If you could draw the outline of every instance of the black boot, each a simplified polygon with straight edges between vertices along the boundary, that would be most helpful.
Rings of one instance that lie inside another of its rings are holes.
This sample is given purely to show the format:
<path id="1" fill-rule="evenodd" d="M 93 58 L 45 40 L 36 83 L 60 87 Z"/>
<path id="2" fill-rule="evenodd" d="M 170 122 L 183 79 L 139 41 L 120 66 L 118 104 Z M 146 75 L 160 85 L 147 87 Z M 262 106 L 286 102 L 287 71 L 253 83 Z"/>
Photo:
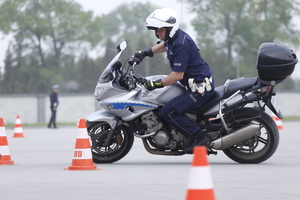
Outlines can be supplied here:
<path id="1" fill-rule="evenodd" d="M 201 130 L 194 135 L 196 135 L 192 144 L 189 146 L 183 149 L 183 152 L 186 153 L 192 154 L 193 152 L 194 147 L 197 146 L 208 146 L 211 140 L 209 138 L 205 133 L 199 133 Z"/>

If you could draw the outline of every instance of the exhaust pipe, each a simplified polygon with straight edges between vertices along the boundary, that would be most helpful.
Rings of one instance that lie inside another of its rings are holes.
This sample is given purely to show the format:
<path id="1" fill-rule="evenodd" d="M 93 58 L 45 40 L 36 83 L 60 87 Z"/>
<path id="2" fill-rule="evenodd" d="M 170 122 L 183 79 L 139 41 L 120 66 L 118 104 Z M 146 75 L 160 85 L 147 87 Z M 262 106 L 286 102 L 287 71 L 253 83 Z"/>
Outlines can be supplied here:
<path id="1" fill-rule="evenodd" d="M 260 127 L 261 126 L 252 124 L 237 130 L 227 135 L 216 140 L 211 142 L 210 147 L 217 150 L 223 150 L 229 147 L 233 146 L 233 145 L 246 140 L 257 135 L 260 128 Z"/>

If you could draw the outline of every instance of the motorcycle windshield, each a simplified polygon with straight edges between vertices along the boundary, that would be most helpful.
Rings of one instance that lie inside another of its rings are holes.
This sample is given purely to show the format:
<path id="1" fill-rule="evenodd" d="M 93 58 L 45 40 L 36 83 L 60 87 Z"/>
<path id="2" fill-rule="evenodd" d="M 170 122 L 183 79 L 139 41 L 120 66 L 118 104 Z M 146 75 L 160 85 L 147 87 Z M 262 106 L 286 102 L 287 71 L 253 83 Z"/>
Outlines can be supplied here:
<path id="1" fill-rule="evenodd" d="M 114 80 L 115 76 L 115 71 L 113 67 L 113 66 L 119 59 L 121 55 L 122 51 L 120 51 L 111 61 L 107 66 L 103 72 L 102 73 L 99 79 L 99 83 L 106 83 L 111 81 Z"/>

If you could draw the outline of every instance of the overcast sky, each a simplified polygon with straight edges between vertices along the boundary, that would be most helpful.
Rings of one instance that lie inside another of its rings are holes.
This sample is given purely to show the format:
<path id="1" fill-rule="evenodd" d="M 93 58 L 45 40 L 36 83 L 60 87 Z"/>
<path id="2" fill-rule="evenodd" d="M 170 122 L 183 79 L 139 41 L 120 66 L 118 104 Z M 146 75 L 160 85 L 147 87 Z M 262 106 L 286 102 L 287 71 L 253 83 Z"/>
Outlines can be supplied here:
<path id="1" fill-rule="evenodd" d="M 74 0 L 83 6 L 84 10 L 89 10 L 93 11 L 95 15 L 100 15 L 107 14 L 116 8 L 120 5 L 126 2 L 128 4 L 131 2 L 136 2 L 145 3 L 148 1 L 146 0 Z M 177 0 L 150 0 L 151 4 L 157 5 L 159 7 L 170 7 L 174 9 L 177 13 L 180 20 L 181 21 L 186 25 L 186 30 L 195 40 L 195 32 L 190 24 L 191 20 L 194 15 L 193 15 L 188 12 L 187 13 L 186 5 Z M 8 42 L 11 38 L 7 36 L 4 38 L 2 34 L 0 32 L 0 46 L 1 44 L 0 53 L 0 67 L 4 67 L 4 63 L 3 62 L 8 45 Z M 146 19 L 141 19 L 141 22 L 145 22 Z"/>
<path id="2" fill-rule="evenodd" d="M 180 21 L 181 23 L 185 24 L 186 28 L 185 31 L 189 33 L 195 41 L 196 39 L 196 34 L 192 26 L 191 25 L 191 20 L 196 16 L 188 12 L 187 5 L 181 1 L 177 0 L 150 0 L 151 4 L 157 5 L 157 6 L 162 8 L 165 7 L 170 7 L 174 9 L 177 13 Z M 117 7 L 123 3 L 138 2 L 145 3 L 148 1 L 146 0 L 74 0 L 76 1 L 83 6 L 84 9 L 93 11 L 95 15 L 100 15 L 107 14 Z M 1 38 L 0 41 L 1 48 L 0 49 L 0 61 L 2 61 L 0 64 L 0 68 L 4 66 L 3 60 L 4 58 L 8 43 L 7 42 L 8 37 L 4 38 L 6 39 Z M 299 78 L 300 80 L 300 70 L 298 64 L 293 75 L 293 76 Z M 143 23 L 144 21 L 145 23 L 145 19 L 141 19 Z M 297 51 L 295 52 L 300 55 Z M 2 36 L 1 34 L 0 37 Z"/>
<path id="3" fill-rule="evenodd" d="M 196 39 L 196 34 L 192 26 L 191 25 L 191 20 L 196 16 L 188 12 L 187 5 L 180 0 L 150 0 L 151 4 L 157 5 L 157 6 L 162 8 L 165 7 L 169 7 L 173 9 L 177 12 L 180 22 L 186 25 L 186 30 L 185 30 L 195 41 Z M 100 15 L 109 13 L 110 12 L 121 4 L 123 3 L 138 2 L 145 3 L 148 1 L 146 0 L 76 0 L 78 3 L 82 5 L 84 9 L 88 10 L 92 10 L 96 15 Z M 300 71 L 299 64 L 298 63 L 293 74 L 293 77 L 300 79 Z M 296 54 L 300 56 L 300 50 L 295 50 Z M 140 19 L 144 22 L 146 20 L 144 19 Z"/>
<path id="4" fill-rule="evenodd" d="M 187 29 L 185 30 L 193 37 L 195 33 L 190 23 L 194 15 L 188 12 L 187 5 L 187 4 L 182 1 L 178 0 L 152 0 L 150 1 L 144 0 L 102 0 L 74 0 L 81 4 L 85 10 L 91 10 L 97 15 L 107 14 L 116 8 L 120 5 L 126 2 L 128 4 L 131 2 L 138 2 L 143 3 L 150 2 L 158 7 L 158 8 L 169 7 L 173 9 L 177 12 L 180 22 L 186 25 Z M 146 19 L 141 19 L 141 22 L 145 22 Z"/>

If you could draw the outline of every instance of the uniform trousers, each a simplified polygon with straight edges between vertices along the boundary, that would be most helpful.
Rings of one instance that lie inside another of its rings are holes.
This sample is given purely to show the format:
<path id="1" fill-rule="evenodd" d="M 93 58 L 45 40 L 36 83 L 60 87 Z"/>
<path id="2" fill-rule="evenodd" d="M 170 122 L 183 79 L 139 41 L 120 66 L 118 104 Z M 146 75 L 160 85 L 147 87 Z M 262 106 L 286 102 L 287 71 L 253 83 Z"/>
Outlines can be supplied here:
<path id="1" fill-rule="evenodd" d="M 206 102 L 210 100 L 214 93 L 214 89 L 212 89 L 212 90 L 208 92 L 206 90 L 204 95 L 202 96 L 201 94 L 187 90 L 185 91 L 180 95 L 176 97 L 169 102 L 164 105 L 161 110 L 161 115 L 163 118 L 165 120 L 171 125 L 175 127 L 184 137 L 189 138 L 195 134 L 199 131 L 200 131 L 201 127 L 193 121 L 188 118 L 185 114 L 192 110 L 197 108 L 204 104 Z"/>

